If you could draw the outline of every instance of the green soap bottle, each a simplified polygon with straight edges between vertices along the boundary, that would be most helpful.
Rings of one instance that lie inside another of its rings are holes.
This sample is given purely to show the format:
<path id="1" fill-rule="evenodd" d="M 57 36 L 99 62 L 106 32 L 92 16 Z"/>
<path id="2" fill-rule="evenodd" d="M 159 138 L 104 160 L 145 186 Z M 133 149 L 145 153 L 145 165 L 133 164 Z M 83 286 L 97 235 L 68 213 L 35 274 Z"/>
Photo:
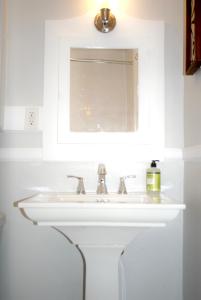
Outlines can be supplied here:
<path id="1" fill-rule="evenodd" d="M 158 160 L 153 160 L 151 163 L 150 168 L 147 169 L 146 176 L 146 189 L 147 193 L 154 194 L 160 193 L 161 187 L 161 173 L 159 168 L 157 168 L 157 163 L 155 163 L 160 161 Z"/>

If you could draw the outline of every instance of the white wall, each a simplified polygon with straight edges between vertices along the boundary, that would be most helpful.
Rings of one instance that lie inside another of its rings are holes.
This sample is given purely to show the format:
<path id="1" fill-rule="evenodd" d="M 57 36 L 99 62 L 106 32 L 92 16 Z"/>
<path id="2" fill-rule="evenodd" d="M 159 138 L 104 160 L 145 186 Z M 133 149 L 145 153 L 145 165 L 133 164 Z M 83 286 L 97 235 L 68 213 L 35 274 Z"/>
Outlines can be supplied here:
<path id="1" fill-rule="evenodd" d="M 188 160 L 185 164 L 185 175 L 184 188 L 185 202 L 187 205 L 187 209 L 184 215 L 184 300 L 196 300 L 201 298 L 201 287 L 200 283 L 201 273 L 201 241 L 200 237 L 201 223 L 201 188 L 200 184 L 201 166 L 201 130 L 200 132 L 201 124 L 201 72 L 200 70 L 192 76 L 185 76 L 184 103 L 184 125 L 186 154 L 188 155 Z"/>
<path id="2" fill-rule="evenodd" d="M 185 145 L 186 147 L 190 146 L 201 145 L 201 134 L 199 128 L 201 128 L 201 75 L 201 71 L 199 70 L 192 76 L 186 76 L 185 78 L 184 85 L 184 91 L 185 95 L 184 99 L 185 115 L 184 114 L 185 121 L 184 125 L 185 139 Z"/>
<path id="3" fill-rule="evenodd" d="M 66 183 L 65 174 L 72 173 L 83 175 L 87 180 L 87 189 L 96 190 L 96 180 L 97 164 L 88 162 L 84 163 L 56 163 L 30 162 L 1 162 L 0 170 L 1 174 L 1 194 L 0 209 L 7 213 L 7 222 L 4 232 L 5 268 L 5 291 L 6 295 L 3 300 L 68 299 L 81 299 L 81 261 L 79 256 L 73 248 L 60 236 L 50 228 L 42 228 L 36 227 L 22 217 L 17 209 L 13 207 L 13 202 L 25 196 L 31 195 L 36 187 L 49 187 L 54 190 L 64 190 L 76 188 Z M 44 24 L 45 19 L 56 19 L 72 17 L 86 13 L 89 7 L 86 1 L 48 0 L 7 0 L 8 8 L 7 79 L 7 86 L 5 98 L 6 106 L 21 106 L 42 105 L 43 85 Z M 147 231 L 134 243 L 129 246 L 123 259 L 125 265 L 127 282 L 127 299 L 156 300 L 182 300 L 182 221 L 179 217 L 166 228 Z M 183 121 L 182 96 L 183 92 L 182 71 L 182 0 L 142 0 L 140 1 L 130 1 L 126 11 L 130 15 L 141 18 L 150 19 L 158 19 L 166 21 L 165 43 L 166 107 L 166 147 L 183 147 Z M 183 201 L 183 162 L 179 160 L 162 163 L 162 181 L 167 193 L 179 202 Z M 121 164 L 112 161 L 108 166 L 108 190 L 117 190 L 118 178 L 122 173 L 136 173 L 138 177 L 136 186 L 145 186 L 144 176 L 147 163 L 135 164 L 135 157 L 129 166 L 124 164 L 124 158 L 120 157 Z M 9 132 L 3 132 L 1 147 L 41 147 L 40 134 Z"/>
<path id="4" fill-rule="evenodd" d="M 5 44 L 6 38 L 6 1 L 4 0 L 0 0 L 0 128 L 4 127 L 3 126 L 3 119 L 4 105 L 4 101 L 5 75 L 5 61 L 6 59 L 5 52 L 6 42 Z"/>
<path id="5" fill-rule="evenodd" d="M 184 300 L 196 300 L 201 298 L 201 287 L 200 283 L 201 273 L 201 240 L 200 236 L 201 228 L 201 187 L 200 183 L 201 167 L 201 161 L 190 161 L 185 163 L 185 179 L 184 183 L 185 189 L 185 202 L 187 206 L 187 209 L 184 215 L 184 275 Z"/>

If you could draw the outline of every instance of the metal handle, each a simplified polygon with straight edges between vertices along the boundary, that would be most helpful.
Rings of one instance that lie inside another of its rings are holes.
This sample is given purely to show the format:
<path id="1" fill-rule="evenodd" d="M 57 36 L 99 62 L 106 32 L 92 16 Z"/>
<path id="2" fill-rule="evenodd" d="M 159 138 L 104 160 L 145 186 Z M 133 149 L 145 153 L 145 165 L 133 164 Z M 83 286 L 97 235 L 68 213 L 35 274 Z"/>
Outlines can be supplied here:
<path id="1" fill-rule="evenodd" d="M 125 181 L 127 178 L 136 178 L 136 175 L 128 175 L 126 176 L 120 177 L 120 183 L 119 187 L 118 194 L 127 194 L 127 191 Z"/>
<path id="2" fill-rule="evenodd" d="M 86 194 L 85 190 L 84 185 L 83 177 L 76 176 L 72 175 L 67 175 L 67 178 L 74 178 L 78 180 L 78 184 L 76 192 L 78 194 Z"/>

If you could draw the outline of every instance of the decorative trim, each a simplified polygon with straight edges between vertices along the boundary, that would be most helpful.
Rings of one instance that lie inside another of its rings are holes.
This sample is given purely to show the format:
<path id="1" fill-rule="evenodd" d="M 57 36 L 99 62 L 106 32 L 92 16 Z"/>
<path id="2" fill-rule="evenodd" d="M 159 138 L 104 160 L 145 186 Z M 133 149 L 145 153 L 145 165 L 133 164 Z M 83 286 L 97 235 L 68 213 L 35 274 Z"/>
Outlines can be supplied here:
<path id="1" fill-rule="evenodd" d="M 165 227 L 168 225 L 164 222 L 151 222 L 141 223 L 129 222 L 127 223 L 117 222 L 113 224 L 110 223 L 112 222 L 101 222 L 100 224 L 96 222 L 87 222 L 86 224 L 88 224 L 85 226 L 90 226 L 116 227 L 116 226 L 123 227 L 129 227 L 148 228 L 152 227 L 157 228 Z M 86 225 L 83 225 L 83 222 L 76 222 L 76 225 L 75 222 L 43 222 L 39 221 L 41 222 L 36 222 L 32 223 L 35 225 L 44 226 L 56 227 L 57 225 L 58 227 L 63 226 L 84 226 Z"/>
<path id="2" fill-rule="evenodd" d="M 168 160 L 182 160 L 183 158 L 183 153 L 182 148 L 165 148 L 164 151 L 164 158 Z"/>
<path id="3" fill-rule="evenodd" d="M 41 148 L 0 148 L 0 161 L 42 161 L 43 159 L 43 149 Z M 194 145 L 196 146 L 186 147 L 182 150 L 181 148 L 165 148 L 164 151 L 164 159 L 169 160 L 182 160 L 182 159 L 186 161 L 193 160 L 201 160 L 201 145 Z"/>
<path id="4" fill-rule="evenodd" d="M 41 148 L 0 148 L 0 161 L 42 161 L 43 159 L 43 149 Z M 178 148 L 165 148 L 164 151 L 164 159 L 169 160 L 179 160 L 183 159 L 182 149 Z M 199 146 L 200 148 L 200 158 L 201 156 L 201 146 Z"/>
<path id="5" fill-rule="evenodd" d="M 196 146 L 185 147 L 183 151 L 183 158 L 185 161 L 194 160 L 192 161 L 197 160 L 201 160 L 201 145 L 194 145 Z"/>
<path id="6" fill-rule="evenodd" d="M 41 161 L 42 159 L 42 148 L 0 148 L 0 161 Z"/>

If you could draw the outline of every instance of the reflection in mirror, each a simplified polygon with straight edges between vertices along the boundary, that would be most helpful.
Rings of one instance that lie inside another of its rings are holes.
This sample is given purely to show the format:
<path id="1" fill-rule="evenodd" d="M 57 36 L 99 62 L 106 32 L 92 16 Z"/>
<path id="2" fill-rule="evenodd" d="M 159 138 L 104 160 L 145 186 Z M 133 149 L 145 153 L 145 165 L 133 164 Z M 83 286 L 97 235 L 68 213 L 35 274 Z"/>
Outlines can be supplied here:
<path id="1" fill-rule="evenodd" d="M 137 130 L 138 104 L 137 94 L 138 80 L 138 49 L 98 49 L 76 48 L 70 48 L 70 132 L 133 132 Z"/>

